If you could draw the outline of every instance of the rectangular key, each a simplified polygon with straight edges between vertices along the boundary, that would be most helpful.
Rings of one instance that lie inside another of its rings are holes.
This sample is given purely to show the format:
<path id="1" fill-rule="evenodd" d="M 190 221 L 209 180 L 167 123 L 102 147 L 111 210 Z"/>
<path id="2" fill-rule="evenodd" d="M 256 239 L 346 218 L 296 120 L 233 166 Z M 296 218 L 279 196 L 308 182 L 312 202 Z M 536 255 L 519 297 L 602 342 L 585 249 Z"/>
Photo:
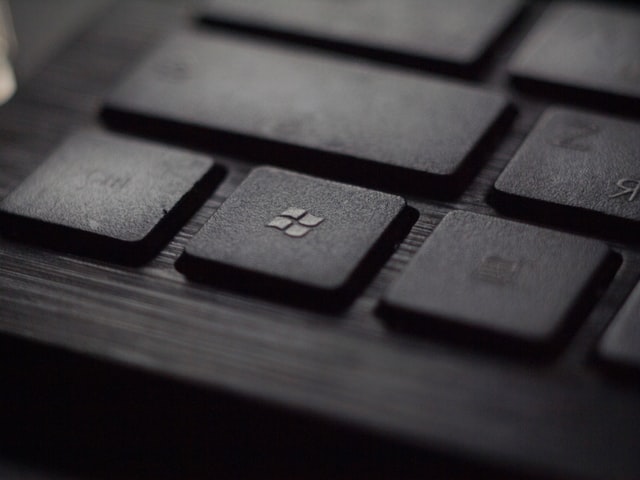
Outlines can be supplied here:
<path id="1" fill-rule="evenodd" d="M 404 200 L 400 197 L 269 167 L 261 167 L 254 170 L 224 203 L 187 246 L 177 266 L 189 276 L 201 280 L 278 296 L 288 301 L 298 301 L 304 297 L 316 302 L 319 307 L 330 307 L 345 300 L 362 282 L 365 272 L 373 269 L 406 230 L 409 219 Z M 320 298 L 328 303 L 317 303 Z"/>
<path id="2" fill-rule="evenodd" d="M 554 207 L 560 216 L 581 219 L 585 213 L 597 214 L 600 220 L 623 220 L 627 225 L 638 222 L 640 215 L 640 124 L 572 110 L 553 108 L 544 114 L 495 184 L 500 206 L 535 213 L 546 219 L 551 219 Z"/>
<path id="3" fill-rule="evenodd" d="M 204 200 L 210 193 L 220 174 L 213 161 L 206 156 L 87 129 L 72 135 L 32 174 L 0 203 L 0 216 L 4 232 L 26 241 L 69 252 L 84 254 L 115 261 L 138 264 L 150 259 Z"/>
<path id="4" fill-rule="evenodd" d="M 479 343 L 485 338 L 506 339 L 508 347 L 514 339 L 520 345 L 544 347 L 554 343 L 571 323 L 579 319 L 581 302 L 588 300 L 597 282 L 602 281 L 604 269 L 609 269 L 612 253 L 604 243 L 576 236 L 468 212 L 454 212 L 447 215 L 417 253 L 401 276 L 383 296 L 382 310 L 394 326 L 400 324 L 406 329 L 424 333 L 441 328 L 485 334 L 469 337 Z"/>
<path id="5" fill-rule="evenodd" d="M 361 0 L 340 2 L 323 0 L 210 0 L 203 5 L 203 17 L 212 24 L 308 40 L 316 44 L 333 48 L 346 49 L 397 62 L 414 59 L 422 59 L 452 64 L 469 69 L 474 67 L 487 52 L 496 39 L 513 20 L 521 9 L 523 3 L 517 0 Z"/>
<path id="6" fill-rule="evenodd" d="M 640 284 L 634 290 L 607 330 L 602 340 L 599 345 L 599 353 L 602 358 L 613 365 L 633 369 L 640 370 Z"/>
<path id="7" fill-rule="evenodd" d="M 507 110 L 508 103 L 502 95 L 472 87 L 330 58 L 230 37 L 192 33 L 182 33 L 172 38 L 146 59 L 116 90 L 107 100 L 107 113 L 119 112 L 119 120 L 130 120 L 128 127 L 154 120 L 167 127 L 164 134 L 205 131 L 209 137 L 216 134 L 221 147 L 233 140 L 244 144 L 257 138 L 267 143 L 297 147 L 296 153 L 289 160 L 298 166 L 317 158 L 311 153 L 317 151 L 336 156 L 341 160 L 331 164 L 340 171 L 352 171 L 364 166 L 369 167 L 372 176 L 382 178 L 389 167 L 408 173 L 411 178 L 420 173 L 447 178 L 457 173 L 472 156 L 481 141 Z M 284 160 L 267 154 L 263 161 Z M 232 133 L 233 137 L 223 136 L 223 132 Z"/>
<path id="8" fill-rule="evenodd" d="M 631 102 L 635 106 L 640 105 L 640 12 L 639 8 L 589 4 L 585 2 L 564 2 L 552 6 L 531 33 L 512 61 L 510 71 L 519 81 L 564 88 L 562 90 L 590 92 L 608 100 L 617 99 L 623 104 Z"/>

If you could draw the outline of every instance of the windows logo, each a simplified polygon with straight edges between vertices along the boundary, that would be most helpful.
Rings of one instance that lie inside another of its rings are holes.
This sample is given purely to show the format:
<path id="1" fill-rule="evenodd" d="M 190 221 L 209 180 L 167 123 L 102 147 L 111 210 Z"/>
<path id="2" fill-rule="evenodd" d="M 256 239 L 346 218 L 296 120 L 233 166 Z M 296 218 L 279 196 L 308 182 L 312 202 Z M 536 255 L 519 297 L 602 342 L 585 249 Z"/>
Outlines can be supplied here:
<path id="1" fill-rule="evenodd" d="M 305 209 L 290 207 L 270 221 L 266 226 L 280 230 L 290 237 L 296 238 L 300 238 L 305 236 L 314 228 L 321 224 L 325 219 L 308 213 Z"/>

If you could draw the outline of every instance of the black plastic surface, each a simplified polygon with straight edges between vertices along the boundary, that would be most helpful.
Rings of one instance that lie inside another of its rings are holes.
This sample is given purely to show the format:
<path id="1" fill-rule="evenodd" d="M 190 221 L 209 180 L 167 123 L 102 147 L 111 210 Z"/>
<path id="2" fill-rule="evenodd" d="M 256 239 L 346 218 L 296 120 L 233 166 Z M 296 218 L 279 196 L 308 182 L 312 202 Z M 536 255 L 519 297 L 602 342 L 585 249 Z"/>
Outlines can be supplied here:
<path id="1" fill-rule="evenodd" d="M 337 170 L 353 170 L 363 166 L 369 167 L 363 176 L 384 177 L 387 166 L 411 176 L 426 174 L 439 177 L 449 177 L 457 173 L 491 129 L 506 112 L 508 103 L 504 95 L 479 88 L 347 61 L 284 47 L 265 44 L 215 33 L 183 32 L 173 37 L 143 61 L 107 100 L 107 114 L 114 111 L 124 115 L 123 121 L 156 120 L 174 123 L 192 130 L 205 129 L 209 136 L 217 134 L 220 146 L 230 141 L 222 133 L 235 134 L 234 140 L 257 148 L 255 138 L 306 149 L 291 154 L 290 163 L 298 168 L 316 157 L 311 150 L 339 156 L 341 160 L 333 164 Z M 263 161 L 283 161 L 274 154 Z"/>
<path id="2" fill-rule="evenodd" d="M 64 142 L 39 169 L 26 179 L 0 203 L 0 211 L 4 232 L 32 243 L 39 243 L 45 246 L 129 263 L 142 263 L 156 253 L 158 248 L 163 245 L 210 193 L 218 172 L 213 168 L 214 162 L 208 157 L 181 150 L 102 133 L 96 130 L 76 133 Z"/>
<path id="3" fill-rule="evenodd" d="M 552 5 L 517 52 L 510 66 L 511 73 L 518 80 L 535 88 L 539 86 L 565 90 L 570 93 L 588 93 L 597 94 L 607 101 L 626 102 L 640 108 L 640 10 L 632 6 L 594 4 L 587 2 L 562 2 Z"/>
<path id="4" fill-rule="evenodd" d="M 640 149 L 640 124 L 611 117 L 565 109 L 551 108 L 544 114 L 498 179 L 495 186 L 505 208 L 515 210 L 520 209 L 546 219 L 552 218 L 557 210 L 558 217 L 573 215 L 566 223 L 574 222 L 584 216 L 585 223 L 590 220 L 584 213 L 599 216 L 601 225 L 603 220 L 615 225 L 622 235 L 635 236 L 630 226 L 640 219 L 640 165 L 637 160 Z"/>
<path id="5" fill-rule="evenodd" d="M 394 61 L 410 58 L 423 59 L 471 68 L 482 58 L 499 35 L 512 21 L 523 5 L 519 0 L 396 0 L 392 2 L 365 0 L 338 2 L 315 0 L 262 0 L 258 2 L 250 0 L 215 0 L 207 2 L 202 15 L 213 24 L 267 33 L 284 34 L 310 39 L 322 45 L 359 49 L 377 58 Z"/>
<path id="6" fill-rule="evenodd" d="M 546 346 L 556 339 L 575 312 L 576 305 L 589 291 L 612 253 L 604 243 L 519 223 L 466 212 L 454 212 L 447 215 L 383 298 L 383 306 L 400 316 L 406 329 L 412 321 L 416 330 L 429 331 L 431 323 L 444 322 L 454 326 L 474 329 L 504 337 L 507 342 L 523 342 Z M 423 318 L 411 318 L 412 314 Z"/>
<path id="7" fill-rule="evenodd" d="M 607 330 L 599 346 L 599 353 L 606 360 L 617 366 L 640 371 L 640 284 L 634 290 L 629 298 Z"/>
<path id="8" fill-rule="evenodd" d="M 486 200 L 493 184 L 550 101 L 549 95 L 535 96 L 510 84 L 505 63 L 548 2 L 531 2 L 520 26 L 496 45 L 496 60 L 476 82 L 481 89 L 505 91 L 519 108 L 516 120 L 478 160 L 479 169 L 464 190 L 448 200 L 437 200 L 419 177 L 420 189 L 408 193 L 400 183 L 390 182 L 387 191 L 405 198 L 421 215 L 393 255 L 345 309 L 330 313 L 190 280 L 173 268 L 184 247 L 246 177 L 254 163 L 277 163 L 280 159 L 254 147 L 239 155 L 223 155 L 226 144 L 203 129 L 212 140 L 204 146 L 191 144 L 192 136 L 177 135 L 175 122 L 155 138 L 162 143 L 178 142 L 211 156 L 229 172 L 224 182 L 154 259 L 138 268 L 61 253 L 0 236 L 0 377 L 2 385 L 0 416 L 0 464 L 7 460 L 31 479 L 32 466 L 43 468 L 45 478 L 297 478 L 572 479 L 637 479 L 640 475 L 640 387 L 635 376 L 609 374 L 592 361 L 598 341 L 640 276 L 640 253 L 637 242 L 612 238 L 599 219 L 590 223 L 586 234 L 604 242 L 624 259 L 608 288 L 554 356 L 536 363 L 526 355 L 504 355 L 502 350 L 457 342 L 459 330 L 449 340 L 432 335 L 399 335 L 375 314 L 384 290 L 398 278 L 447 211 L 458 210 L 501 216 Z M 72 42 L 4 108 L 0 117 L 0 195 L 5 196 L 39 166 L 56 144 L 75 128 L 99 122 L 98 112 L 108 92 L 174 29 L 193 29 L 197 12 L 171 0 L 121 0 L 113 10 Z M 611 108 L 609 102 L 596 101 L 590 106 L 601 112 Z M 354 175 L 352 183 L 366 185 L 370 175 Z M 558 229 L 578 233 L 568 223 Z M 552 215 L 538 219 L 548 224 Z"/>
<path id="9" fill-rule="evenodd" d="M 299 289 L 311 289 L 316 297 L 325 296 L 328 302 L 339 300 L 340 294 L 358 279 L 357 273 L 366 270 L 366 262 L 373 262 L 372 255 L 380 257 L 381 249 L 386 250 L 388 258 L 390 247 L 408 229 L 398 231 L 398 224 L 406 205 L 401 197 L 264 166 L 254 170 L 217 211 L 187 246 L 181 262 L 186 273 L 206 279 L 218 279 L 223 286 L 227 284 L 247 286 L 252 280 L 264 288 L 277 291 L 282 298 L 295 300 Z M 336 307 L 329 302 L 326 307 Z"/>

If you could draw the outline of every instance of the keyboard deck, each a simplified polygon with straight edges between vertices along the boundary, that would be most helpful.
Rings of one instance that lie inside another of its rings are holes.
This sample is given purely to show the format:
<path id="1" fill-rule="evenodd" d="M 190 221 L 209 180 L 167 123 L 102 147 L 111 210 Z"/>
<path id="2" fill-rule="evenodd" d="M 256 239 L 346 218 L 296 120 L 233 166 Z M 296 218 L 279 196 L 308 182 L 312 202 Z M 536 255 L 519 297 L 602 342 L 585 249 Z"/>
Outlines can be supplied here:
<path id="1" fill-rule="evenodd" d="M 637 286 L 640 270 L 637 228 L 640 73 L 640 10 L 630 2 L 594 5 L 571 1 L 561 8 L 545 2 L 429 2 L 443 16 L 451 8 L 469 8 L 458 31 L 432 30 L 446 40 L 424 50 L 400 29 L 384 29 L 369 1 L 354 2 L 327 31 L 316 20 L 333 17 L 337 2 L 309 0 L 309 10 L 287 11 L 292 2 L 203 2 L 195 6 L 166 1 L 119 1 L 28 83 L 0 114 L 0 343 L 8 395 L 0 444 L 10 461 L 54 465 L 56 469 L 86 472 L 105 471 L 118 476 L 203 476 L 219 461 L 249 477 L 248 456 L 270 475 L 338 476 L 421 477 L 427 472 L 447 478 L 638 478 L 640 330 Z M 497 10 L 474 30 L 466 22 L 479 15 L 480 3 Z M 555 58 L 575 48 L 573 34 L 590 48 L 562 62 Z M 352 27 L 361 14 L 381 31 Z M 258 11 L 273 3 L 273 17 Z M 136 157 L 128 168 L 121 155 Z"/>

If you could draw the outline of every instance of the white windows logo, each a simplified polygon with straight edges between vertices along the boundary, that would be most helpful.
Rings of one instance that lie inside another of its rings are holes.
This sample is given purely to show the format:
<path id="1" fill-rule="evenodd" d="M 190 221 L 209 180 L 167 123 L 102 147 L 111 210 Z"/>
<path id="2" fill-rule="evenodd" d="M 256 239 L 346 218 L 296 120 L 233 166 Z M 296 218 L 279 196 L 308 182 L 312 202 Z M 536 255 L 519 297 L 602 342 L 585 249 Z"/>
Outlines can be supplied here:
<path id="1" fill-rule="evenodd" d="M 299 208 L 290 207 L 270 221 L 266 226 L 280 230 L 290 237 L 296 238 L 300 238 L 305 236 L 314 228 L 321 224 L 325 219 L 311 214 L 307 210 Z"/>

